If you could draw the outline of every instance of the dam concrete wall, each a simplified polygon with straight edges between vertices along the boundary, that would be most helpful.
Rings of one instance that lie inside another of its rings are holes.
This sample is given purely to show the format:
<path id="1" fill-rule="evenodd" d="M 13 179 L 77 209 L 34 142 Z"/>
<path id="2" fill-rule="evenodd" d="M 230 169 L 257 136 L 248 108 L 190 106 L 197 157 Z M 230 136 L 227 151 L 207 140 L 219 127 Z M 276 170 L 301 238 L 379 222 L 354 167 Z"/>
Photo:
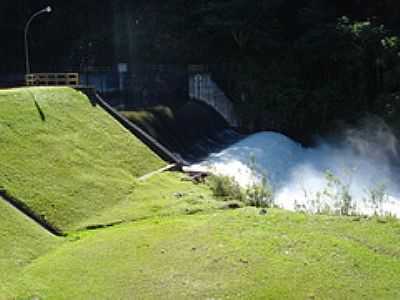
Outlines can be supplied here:
<path id="1" fill-rule="evenodd" d="M 190 72 L 189 77 L 189 97 L 193 100 L 201 101 L 209 105 L 215 109 L 219 113 L 220 113 L 230 126 L 234 128 L 238 127 L 239 123 L 234 108 L 233 104 L 230 100 L 212 78 L 210 72 L 199 71 L 197 72 Z"/>

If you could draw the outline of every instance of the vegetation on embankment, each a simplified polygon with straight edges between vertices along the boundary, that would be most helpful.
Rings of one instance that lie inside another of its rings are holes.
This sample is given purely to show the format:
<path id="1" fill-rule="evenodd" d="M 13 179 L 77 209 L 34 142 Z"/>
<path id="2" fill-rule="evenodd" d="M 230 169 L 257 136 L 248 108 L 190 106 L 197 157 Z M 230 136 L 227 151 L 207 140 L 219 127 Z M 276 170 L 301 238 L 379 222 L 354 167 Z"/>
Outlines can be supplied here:
<path id="1" fill-rule="evenodd" d="M 149 299 L 275 299 L 396 299 L 400 298 L 399 222 L 391 220 L 379 222 L 375 219 L 362 219 L 306 215 L 271 209 L 267 215 L 260 215 L 257 208 L 246 208 L 233 211 L 224 211 L 180 217 L 155 218 L 139 222 L 76 235 L 75 240 L 62 245 L 56 250 L 40 258 L 25 268 L 10 290 L 13 295 L 25 298 L 37 297 L 41 299 L 128 299 L 132 298 Z"/>
<path id="2" fill-rule="evenodd" d="M 398 299 L 400 295 L 400 221 L 390 218 L 338 217 L 293 213 L 277 209 L 240 208 L 243 204 L 215 198 L 208 186 L 203 184 L 195 185 L 181 174 L 164 173 L 142 180 L 138 177 L 165 164 L 141 143 L 129 134 L 102 110 L 91 105 L 83 95 L 70 89 L 38 88 L 0 91 L 0 145 L 0 185 L 50 221 L 68 231 L 68 237 L 55 237 L 0 198 L 0 276 L 0 299 L 160 299 L 226 299 L 230 298 L 255 299 L 275 298 L 298 299 L 378 299 Z"/>
<path id="3" fill-rule="evenodd" d="M 84 94 L 68 88 L 25 88 L 0 91 L 0 185 L 12 196 L 22 202 L 57 228 L 66 231 L 77 229 L 82 221 L 118 203 L 130 195 L 135 187 L 135 178 L 164 166 L 164 162 L 99 107 L 91 103 Z"/>
<path id="4" fill-rule="evenodd" d="M 155 175 L 143 181 L 138 181 L 132 193 L 123 200 L 109 208 L 99 212 L 95 215 L 85 220 L 79 224 L 79 228 L 92 228 L 101 227 L 110 224 L 118 224 L 156 217 L 162 217 L 178 215 L 190 215 L 200 213 L 210 212 L 219 209 L 223 209 L 233 201 L 223 202 L 213 197 L 211 192 L 206 185 L 201 184 L 195 185 L 184 174 L 168 172 Z"/>
<path id="5" fill-rule="evenodd" d="M 12 278 L 16 277 L 24 268 L 38 257 L 43 255 L 62 243 L 62 239 L 56 237 L 22 214 L 0 197 L 0 271 L 0 299 L 2 299 L 6 293 L 7 287 L 11 284 Z"/>

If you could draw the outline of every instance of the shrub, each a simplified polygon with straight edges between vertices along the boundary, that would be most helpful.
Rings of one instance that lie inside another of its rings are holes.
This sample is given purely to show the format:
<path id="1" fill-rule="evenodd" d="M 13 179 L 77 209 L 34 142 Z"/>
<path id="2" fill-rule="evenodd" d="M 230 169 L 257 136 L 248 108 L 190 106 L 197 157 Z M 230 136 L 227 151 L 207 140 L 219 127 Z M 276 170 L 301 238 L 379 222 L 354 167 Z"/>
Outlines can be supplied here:
<path id="1" fill-rule="evenodd" d="M 251 206 L 259 207 L 268 208 L 273 206 L 273 191 L 271 186 L 267 180 L 264 176 L 261 181 L 261 183 L 256 183 L 252 185 L 247 189 L 246 190 L 246 203 Z"/>
<path id="2" fill-rule="evenodd" d="M 367 199 L 363 199 L 365 200 L 371 204 L 374 210 L 374 214 L 377 215 L 383 215 L 383 213 L 382 204 L 386 201 L 387 201 L 388 196 L 386 190 L 386 188 L 384 184 L 377 184 L 376 186 L 371 188 L 367 190 L 367 195 L 368 195 Z"/>
<path id="3" fill-rule="evenodd" d="M 208 177 L 207 182 L 211 189 L 215 197 L 225 198 L 225 200 L 235 200 L 244 201 L 245 196 L 242 190 L 236 181 L 232 177 L 226 176 L 222 176 L 212 175 Z"/>
<path id="4" fill-rule="evenodd" d="M 323 195 L 331 199 L 338 210 L 337 212 L 341 215 L 349 216 L 355 208 L 352 197 L 350 194 L 350 184 L 344 184 L 341 180 L 328 170 L 325 174 L 326 182 L 327 180 L 327 185 L 323 192 Z"/>
<path id="5" fill-rule="evenodd" d="M 225 201 L 232 200 L 237 200 L 243 202 L 245 205 L 259 207 L 273 207 L 273 194 L 272 189 L 265 177 L 264 177 L 260 183 L 255 183 L 245 189 L 241 188 L 238 184 L 232 177 L 226 176 L 221 176 L 213 175 L 208 177 L 207 182 L 211 189 L 215 197 L 223 198 Z"/>
<path id="6" fill-rule="evenodd" d="M 257 167 L 255 155 L 251 153 L 250 158 L 249 165 L 252 174 L 254 178 L 260 178 L 260 182 L 253 182 L 246 190 L 246 199 L 247 205 L 258 207 L 272 207 L 274 199 L 273 190 L 271 185 L 268 180 L 267 174 L 262 170 Z"/>

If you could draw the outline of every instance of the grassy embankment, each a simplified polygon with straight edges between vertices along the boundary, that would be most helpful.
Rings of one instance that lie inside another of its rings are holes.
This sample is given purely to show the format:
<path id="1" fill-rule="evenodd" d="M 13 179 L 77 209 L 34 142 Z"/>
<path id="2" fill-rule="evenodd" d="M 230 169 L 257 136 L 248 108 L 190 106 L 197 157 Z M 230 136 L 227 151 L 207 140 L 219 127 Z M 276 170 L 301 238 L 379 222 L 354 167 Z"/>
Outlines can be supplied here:
<path id="1" fill-rule="evenodd" d="M 270 208 L 267 215 L 260 215 L 257 208 L 245 208 L 234 210 L 222 210 L 227 203 L 215 200 L 206 185 L 197 185 L 181 180 L 182 175 L 170 173 L 161 174 L 139 182 L 136 177 L 165 165 L 142 144 L 131 136 L 99 108 L 92 106 L 83 95 L 68 89 L 23 89 L 0 92 L 0 185 L 69 233 L 67 237 L 56 238 L 0 200 L 0 270 L 0 299 L 218 299 L 222 298 L 263 299 L 369 299 L 399 299 L 400 292 L 400 221 L 390 220 L 303 215 Z M 118 224 L 104 229 L 85 230 L 86 226 Z"/>
<path id="2" fill-rule="evenodd" d="M 124 129 L 112 118 L 99 107 L 93 106 L 84 94 L 67 88 L 34 88 L 0 91 L 0 184 L 13 196 L 44 217 L 49 222 L 63 231 L 71 231 L 82 227 L 82 222 L 109 208 L 130 196 L 134 190 L 136 178 L 165 165 L 159 158 L 137 139 Z"/>
<path id="3" fill-rule="evenodd" d="M 7 286 L 11 284 L 13 278 L 19 275 L 22 269 L 38 257 L 45 254 L 62 243 L 62 239 L 55 237 L 31 220 L 23 215 L 17 210 L 8 204 L 0 197 L 0 271 L 0 295 L 6 295 Z"/>
<path id="4" fill-rule="evenodd" d="M 300 215 L 272 209 L 266 216 L 261 216 L 257 209 L 245 208 L 240 210 L 177 217 L 148 219 L 140 222 L 77 235 L 75 241 L 66 243 L 54 251 L 40 258 L 25 268 L 12 290 L 17 295 L 29 298 L 37 295 L 41 299 L 231 299 L 400 299 L 400 263 L 399 240 L 400 224 L 396 222 L 380 223 L 375 220 L 365 220 L 355 221 L 351 218 Z"/>

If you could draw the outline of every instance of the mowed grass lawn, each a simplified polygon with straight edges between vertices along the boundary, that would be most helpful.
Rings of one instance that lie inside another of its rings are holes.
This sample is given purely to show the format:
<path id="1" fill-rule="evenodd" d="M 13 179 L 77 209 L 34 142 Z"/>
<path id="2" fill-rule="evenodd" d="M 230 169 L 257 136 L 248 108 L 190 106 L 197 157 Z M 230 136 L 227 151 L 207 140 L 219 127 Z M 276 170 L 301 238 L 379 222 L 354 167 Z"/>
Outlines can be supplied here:
<path id="1" fill-rule="evenodd" d="M 68 88 L 33 88 L 0 91 L 0 185 L 15 197 L 25 202 L 30 208 L 67 233 L 66 237 L 55 237 L 0 198 L 0 299 L 266 299 L 400 299 L 400 221 L 392 219 L 316 216 L 270 209 L 267 214 L 261 214 L 259 209 L 246 207 L 233 210 L 230 203 L 214 198 L 206 184 L 194 184 L 178 173 L 162 173 L 142 181 L 137 178 L 166 164 L 98 107 L 92 105 L 83 94 Z"/>
<path id="2" fill-rule="evenodd" d="M 236 210 L 216 211 L 197 215 L 156 218 L 89 232 L 83 232 L 47 255 L 41 257 L 25 268 L 13 283 L 9 293 L 22 299 L 103 299 L 400 299 L 400 253 L 399 249 L 400 225 L 398 221 L 380 222 L 376 219 L 361 219 L 321 216 L 310 216 L 271 209 L 267 215 L 260 215 L 257 208 L 244 208 Z"/>
<path id="3" fill-rule="evenodd" d="M 136 221 L 154 217 L 182 215 L 190 215 L 199 213 L 203 213 L 226 208 L 230 202 L 222 202 L 215 199 L 207 186 L 203 184 L 196 185 L 187 180 L 187 176 L 179 173 L 169 172 L 155 175 L 144 181 L 137 182 L 131 195 L 114 206 L 102 211 L 82 222 L 79 227 L 82 228 L 90 228 L 110 224 L 117 224 Z"/>
<path id="4" fill-rule="evenodd" d="M 13 278 L 19 275 L 23 268 L 40 256 L 42 256 L 62 243 L 63 239 L 55 237 L 38 225 L 23 215 L 17 210 L 8 204 L 0 197 L 0 286 L 0 299 L 4 298 L 7 293 L 7 287 L 13 282 Z"/>
<path id="5" fill-rule="evenodd" d="M 52 224 L 63 231 L 77 230 L 81 222 L 127 198 L 135 188 L 135 178 L 165 166 L 164 162 L 135 137 L 122 127 L 110 116 L 98 106 L 94 106 L 84 94 L 69 88 L 25 88 L 0 91 L 0 184 L 13 196 L 22 201 Z"/>

